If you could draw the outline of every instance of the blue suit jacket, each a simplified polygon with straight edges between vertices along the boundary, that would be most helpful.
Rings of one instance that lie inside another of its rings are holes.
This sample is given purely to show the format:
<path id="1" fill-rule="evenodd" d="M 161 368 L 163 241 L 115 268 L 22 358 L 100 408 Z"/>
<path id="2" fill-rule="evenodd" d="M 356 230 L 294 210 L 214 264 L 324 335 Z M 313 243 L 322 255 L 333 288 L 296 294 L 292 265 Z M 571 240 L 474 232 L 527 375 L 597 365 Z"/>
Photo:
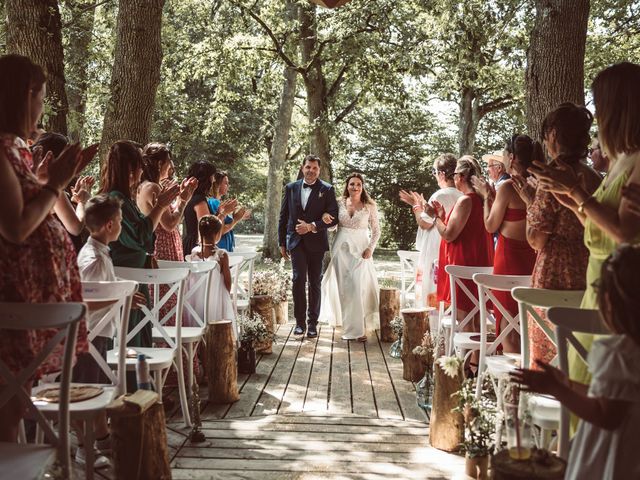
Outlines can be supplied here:
<path id="1" fill-rule="evenodd" d="M 301 199 L 301 192 L 303 180 L 297 180 L 286 185 L 281 207 L 278 232 L 279 236 L 279 244 L 291 250 L 302 243 L 308 251 L 317 252 L 323 252 L 329 250 L 329 246 L 327 234 L 327 228 L 338 224 L 338 208 L 333 185 L 318 179 L 312 190 L 305 209 L 302 208 Z M 295 228 L 299 219 L 303 220 L 308 223 L 315 223 L 318 233 L 309 233 L 301 236 L 296 233 Z M 325 212 L 333 216 L 334 220 L 329 226 L 322 221 L 322 216 Z"/>

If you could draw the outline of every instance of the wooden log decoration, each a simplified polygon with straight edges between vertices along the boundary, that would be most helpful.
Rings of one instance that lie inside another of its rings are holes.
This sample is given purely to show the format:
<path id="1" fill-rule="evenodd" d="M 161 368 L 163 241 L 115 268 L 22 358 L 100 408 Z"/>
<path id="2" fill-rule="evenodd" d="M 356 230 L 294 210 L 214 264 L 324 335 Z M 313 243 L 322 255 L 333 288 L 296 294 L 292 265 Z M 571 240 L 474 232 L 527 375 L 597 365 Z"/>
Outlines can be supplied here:
<path id="1" fill-rule="evenodd" d="M 463 381 L 463 376 L 462 367 L 460 367 L 455 377 L 448 376 L 439 364 L 435 361 L 434 370 L 434 392 L 432 402 L 432 408 L 430 422 L 430 444 L 435 448 L 449 452 L 453 452 L 458 450 L 464 438 L 464 419 L 461 413 L 452 411 L 458 404 L 458 398 L 453 394 L 461 389 Z"/>
<path id="2" fill-rule="evenodd" d="M 286 324 L 288 321 L 288 302 L 286 301 L 276 303 L 274 302 L 273 306 L 275 318 L 275 324 Z"/>
<path id="3" fill-rule="evenodd" d="M 526 460 L 515 460 L 510 457 L 507 448 L 499 452 L 491 458 L 492 478 L 496 480 L 560 480 L 565 477 L 566 463 L 563 459 L 551 454 L 545 450 L 538 450 L 534 449 L 530 458 Z"/>
<path id="4" fill-rule="evenodd" d="M 423 377 L 426 370 L 425 360 L 422 356 L 414 354 L 413 350 L 416 346 L 420 346 L 423 338 L 428 328 L 428 308 L 409 308 L 401 310 L 404 323 L 403 334 L 403 343 L 401 357 L 403 364 L 403 379 L 408 381 L 417 382 Z"/>
<path id="5" fill-rule="evenodd" d="M 256 314 L 260 317 L 270 333 L 273 334 L 275 330 L 273 318 L 272 307 L 273 304 L 272 297 L 267 295 L 259 295 L 251 297 L 250 302 L 251 313 Z M 272 354 L 272 340 L 270 339 L 266 341 L 255 344 L 255 349 L 257 353 L 268 354 Z"/>
<path id="6" fill-rule="evenodd" d="M 214 404 L 228 404 L 239 400 L 239 394 L 237 380 L 236 347 L 232 331 L 233 326 L 231 320 L 210 322 L 205 332 L 205 341 L 207 352 L 207 370 L 209 401 Z"/>
<path id="7" fill-rule="evenodd" d="M 379 312 L 380 322 L 380 340 L 383 342 L 393 342 L 397 340 L 397 337 L 394 333 L 389 323 L 400 313 L 400 293 L 398 289 L 394 288 L 381 288 L 380 291 Z"/>
<path id="8" fill-rule="evenodd" d="M 123 479 L 144 480 L 171 479 L 164 410 L 157 393 L 145 390 L 139 390 L 129 397 L 122 396 L 118 398 L 108 406 L 107 413 L 111 420 L 112 455 L 115 473 L 115 478 Z"/>

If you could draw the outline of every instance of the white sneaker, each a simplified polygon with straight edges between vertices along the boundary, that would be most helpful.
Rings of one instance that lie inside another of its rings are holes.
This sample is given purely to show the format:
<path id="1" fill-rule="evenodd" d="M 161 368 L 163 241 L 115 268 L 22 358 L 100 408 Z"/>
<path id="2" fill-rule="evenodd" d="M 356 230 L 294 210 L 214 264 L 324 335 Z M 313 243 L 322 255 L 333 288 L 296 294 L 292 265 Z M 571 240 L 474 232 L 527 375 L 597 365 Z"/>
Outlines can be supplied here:
<path id="1" fill-rule="evenodd" d="M 94 461 L 94 469 L 98 469 L 105 468 L 111 466 L 111 462 L 106 456 L 98 454 L 99 453 L 95 452 Z M 78 447 L 76 450 L 75 459 L 76 463 L 82 465 L 86 465 L 86 453 L 84 447 Z"/>

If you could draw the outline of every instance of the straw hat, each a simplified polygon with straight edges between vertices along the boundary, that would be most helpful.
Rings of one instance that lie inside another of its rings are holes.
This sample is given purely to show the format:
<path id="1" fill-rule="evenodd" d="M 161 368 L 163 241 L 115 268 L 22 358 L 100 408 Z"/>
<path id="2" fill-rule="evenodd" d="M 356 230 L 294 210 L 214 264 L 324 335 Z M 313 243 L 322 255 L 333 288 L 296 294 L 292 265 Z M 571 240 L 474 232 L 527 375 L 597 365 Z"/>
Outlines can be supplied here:
<path id="1" fill-rule="evenodd" d="M 495 151 L 489 154 L 486 154 L 481 157 L 483 162 L 489 163 L 491 161 L 497 162 L 501 163 L 506 169 L 506 165 L 504 161 L 503 154 L 503 150 L 498 150 L 500 151 Z"/>

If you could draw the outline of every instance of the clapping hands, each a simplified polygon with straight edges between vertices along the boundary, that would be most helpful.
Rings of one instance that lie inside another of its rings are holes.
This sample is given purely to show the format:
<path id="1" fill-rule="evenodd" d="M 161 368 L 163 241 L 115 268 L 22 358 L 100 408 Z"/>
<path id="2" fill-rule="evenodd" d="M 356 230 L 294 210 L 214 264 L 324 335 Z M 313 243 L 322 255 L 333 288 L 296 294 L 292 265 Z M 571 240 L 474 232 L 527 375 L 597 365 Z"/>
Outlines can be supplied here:
<path id="1" fill-rule="evenodd" d="M 494 187 L 487 182 L 485 178 L 476 176 L 475 175 L 471 177 L 471 182 L 474 188 L 480 196 L 484 199 L 491 198 L 495 198 L 495 191 Z"/>
<path id="2" fill-rule="evenodd" d="M 164 209 L 170 206 L 173 201 L 177 198 L 180 192 L 180 188 L 175 181 L 167 181 L 162 183 L 160 192 L 157 197 L 156 204 L 157 205 Z"/>
<path id="3" fill-rule="evenodd" d="M 535 196 L 537 181 L 534 177 L 528 177 L 526 178 L 522 176 L 517 174 L 513 174 L 511 178 L 512 178 L 512 184 L 516 192 L 520 197 L 525 204 L 529 205 L 533 203 Z"/>
<path id="4" fill-rule="evenodd" d="M 511 380 L 523 387 L 523 391 L 550 395 L 555 396 L 562 387 L 569 386 L 569 379 L 562 371 L 539 360 L 536 360 L 536 365 L 542 370 L 522 369 L 518 369 L 510 374 Z"/>
<path id="5" fill-rule="evenodd" d="M 190 177 L 183 180 L 180 185 L 179 196 L 183 203 L 187 203 L 191 198 L 194 192 L 198 185 L 198 180 L 194 177 Z"/>
<path id="6" fill-rule="evenodd" d="M 95 183 L 95 178 L 92 176 L 79 176 L 75 184 L 71 189 L 72 196 L 71 201 L 79 204 L 83 204 L 87 202 L 91 196 L 91 192 L 92 188 Z"/>

